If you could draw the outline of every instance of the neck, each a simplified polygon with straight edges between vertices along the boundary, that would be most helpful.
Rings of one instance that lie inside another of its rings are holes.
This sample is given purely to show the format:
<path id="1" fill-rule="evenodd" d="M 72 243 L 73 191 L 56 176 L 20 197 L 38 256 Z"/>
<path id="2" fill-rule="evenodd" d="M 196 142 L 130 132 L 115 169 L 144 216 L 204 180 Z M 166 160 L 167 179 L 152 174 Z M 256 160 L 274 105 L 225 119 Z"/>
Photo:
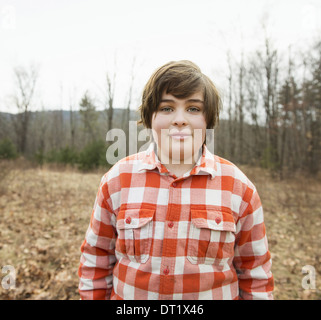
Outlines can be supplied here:
<path id="1" fill-rule="evenodd" d="M 172 158 L 167 155 L 163 154 L 160 150 L 158 150 L 157 155 L 159 159 L 162 163 L 168 170 L 170 172 L 176 176 L 179 177 L 181 176 L 192 169 L 195 165 L 200 156 L 202 156 L 202 147 L 197 154 L 190 157 L 189 158 L 175 159 Z"/>
<path id="2" fill-rule="evenodd" d="M 173 174 L 177 177 L 181 177 L 182 176 L 187 172 L 191 170 L 194 166 L 194 163 L 193 165 L 183 164 L 164 164 L 166 168 L 167 168 L 169 172 Z"/>

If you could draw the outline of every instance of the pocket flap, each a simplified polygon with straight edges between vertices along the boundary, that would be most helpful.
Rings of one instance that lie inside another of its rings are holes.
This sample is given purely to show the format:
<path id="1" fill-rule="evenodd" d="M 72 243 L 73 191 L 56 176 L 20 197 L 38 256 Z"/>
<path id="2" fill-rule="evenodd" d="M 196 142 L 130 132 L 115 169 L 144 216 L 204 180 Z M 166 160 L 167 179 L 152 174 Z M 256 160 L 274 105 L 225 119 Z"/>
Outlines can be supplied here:
<path id="1" fill-rule="evenodd" d="M 125 210 L 119 211 L 117 218 L 117 223 L 116 225 L 118 229 L 127 229 L 140 228 L 150 222 L 153 218 L 155 211 L 155 209 L 129 209 Z"/>
<path id="2" fill-rule="evenodd" d="M 191 210 L 191 220 L 194 225 L 199 228 L 206 228 L 219 231 L 227 231 L 236 232 L 236 228 L 234 219 L 231 213 L 223 211 L 217 210 Z"/>

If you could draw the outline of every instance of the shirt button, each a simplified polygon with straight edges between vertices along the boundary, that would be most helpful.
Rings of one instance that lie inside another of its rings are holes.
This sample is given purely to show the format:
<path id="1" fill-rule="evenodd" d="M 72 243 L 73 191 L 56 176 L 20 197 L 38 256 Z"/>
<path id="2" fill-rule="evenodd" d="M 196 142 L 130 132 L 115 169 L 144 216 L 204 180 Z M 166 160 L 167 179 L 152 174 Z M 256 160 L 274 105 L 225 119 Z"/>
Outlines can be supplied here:
<path id="1" fill-rule="evenodd" d="M 171 228 L 173 228 L 174 224 L 172 221 L 168 223 L 168 227 Z"/>
<path id="2" fill-rule="evenodd" d="M 131 218 L 129 217 L 127 218 L 126 218 L 125 222 L 128 224 L 132 223 L 131 222 Z"/>
<path id="3" fill-rule="evenodd" d="M 169 274 L 169 270 L 168 267 L 166 267 L 163 272 L 164 272 L 165 275 L 168 275 Z"/>
<path id="4" fill-rule="evenodd" d="M 221 218 L 218 218 L 218 216 L 215 220 L 215 221 L 218 225 L 221 221 Z"/>

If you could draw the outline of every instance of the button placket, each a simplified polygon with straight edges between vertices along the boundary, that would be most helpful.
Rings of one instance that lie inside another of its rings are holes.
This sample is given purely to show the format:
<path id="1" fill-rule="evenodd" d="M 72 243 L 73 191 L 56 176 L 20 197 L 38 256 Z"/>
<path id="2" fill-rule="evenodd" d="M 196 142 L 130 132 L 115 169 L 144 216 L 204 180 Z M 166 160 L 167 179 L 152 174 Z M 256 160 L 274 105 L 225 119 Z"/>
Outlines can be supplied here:
<path id="1" fill-rule="evenodd" d="M 165 218 L 164 238 L 163 240 L 162 255 L 160 272 L 163 277 L 161 277 L 160 288 L 160 295 L 168 294 L 169 289 L 172 285 L 172 275 L 175 268 L 175 257 L 173 257 L 173 253 L 176 247 L 176 241 L 172 240 L 177 238 L 177 234 L 176 221 L 178 221 L 179 214 L 177 207 L 173 204 L 177 203 L 180 196 L 179 184 L 174 179 L 169 181 L 168 187 L 169 191 L 168 200 L 168 205 Z"/>

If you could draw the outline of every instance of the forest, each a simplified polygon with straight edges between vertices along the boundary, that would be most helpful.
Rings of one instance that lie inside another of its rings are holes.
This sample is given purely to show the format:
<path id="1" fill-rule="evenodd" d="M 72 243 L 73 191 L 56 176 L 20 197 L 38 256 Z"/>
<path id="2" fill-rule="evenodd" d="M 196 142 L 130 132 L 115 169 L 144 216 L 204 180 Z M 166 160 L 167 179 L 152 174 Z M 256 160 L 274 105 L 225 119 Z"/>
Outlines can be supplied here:
<path id="1" fill-rule="evenodd" d="M 100 178 L 112 166 L 106 159 L 106 151 L 114 141 L 106 139 L 111 129 L 121 129 L 126 137 L 125 155 L 130 154 L 131 127 L 139 120 L 138 107 L 134 92 L 136 77 L 134 69 L 128 71 L 131 81 L 123 91 L 126 100 L 123 105 L 116 104 L 115 88 L 117 80 L 116 72 L 106 71 L 101 97 L 88 89 L 81 93 L 80 99 L 71 98 L 68 106 L 63 105 L 52 111 L 44 104 L 39 105 L 37 98 L 41 82 L 40 70 L 35 65 L 15 67 L 13 71 L 14 90 L 6 102 L 6 110 L 17 110 L 18 112 L 0 112 L 0 254 L 1 266 L 11 267 L 15 275 L 15 287 L 11 289 L 0 287 L 0 299 L 79 299 L 77 270 L 79 265 L 80 247 L 85 235 Z M 268 239 L 273 262 L 272 270 L 275 280 L 274 299 L 321 299 L 320 215 L 321 97 L 321 39 L 316 39 L 303 49 L 291 45 L 285 53 L 274 45 L 273 39 L 266 37 L 262 46 L 239 56 L 226 52 L 227 71 L 224 85 L 220 84 L 223 106 L 219 123 L 214 132 L 214 150 L 216 154 L 237 164 L 256 185 L 262 201 Z M 310 282 L 308 288 L 303 286 L 304 270 L 313 270 L 315 283 Z M 144 128 L 138 124 L 134 133 L 138 141 L 138 148 L 146 142 L 138 137 Z M 208 74 L 215 83 L 215 74 Z"/>
<path id="2" fill-rule="evenodd" d="M 215 153 L 237 164 L 248 164 L 266 168 L 274 175 L 281 179 L 296 172 L 305 172 L 316 177 L 320 169 L 321 141 L 321 39 L 316 40 L 308 47 L 303 50 L 290 46 L 287 53 L 277 51 L 270 38 L 266 38 L 263 46 L 250 53 L 236 58 L 229 52 L 225 55 L 229 71 L 226 75 L 226 87 L 223 93 L 223 108 L 219 125 L 215 130 Z M 133 107 L 133 86 L 136 74 L 132 73 L 131 82 L 127 89 L 127 104 L 120 106 L 115 104 L 115 84 L 116 74 L 106 73 L 103 96 L 99 99 L 93 96 L 89 90 L 83 93 L 81 100 L 69 104 L 69 109 L 49 110 L 44 106 L 39 110 L 34 110 L 34 98 L 38 83 L 39 71 L 36 67 L 19 66 L 14 69 L 15 90 L 8 101 L 19 111 L 14 114 L 0 112 L 0 158 L 11 158 L 22 157 L 40 165 L 53 162 L 72 165 L 86 171 L 101 166 L 109 168 L 106 158 L 106 148 L 112 143 L 106 140 L 106 133 L 113 128 L 122 129 L 128 138 L 129 134 L 129 122 L 140 119 L 137 111 L 139 104 Z M 128 140 L 125 154 L 129 153 Z M 137 134 L 144 128 L 138 126 Z"/>

